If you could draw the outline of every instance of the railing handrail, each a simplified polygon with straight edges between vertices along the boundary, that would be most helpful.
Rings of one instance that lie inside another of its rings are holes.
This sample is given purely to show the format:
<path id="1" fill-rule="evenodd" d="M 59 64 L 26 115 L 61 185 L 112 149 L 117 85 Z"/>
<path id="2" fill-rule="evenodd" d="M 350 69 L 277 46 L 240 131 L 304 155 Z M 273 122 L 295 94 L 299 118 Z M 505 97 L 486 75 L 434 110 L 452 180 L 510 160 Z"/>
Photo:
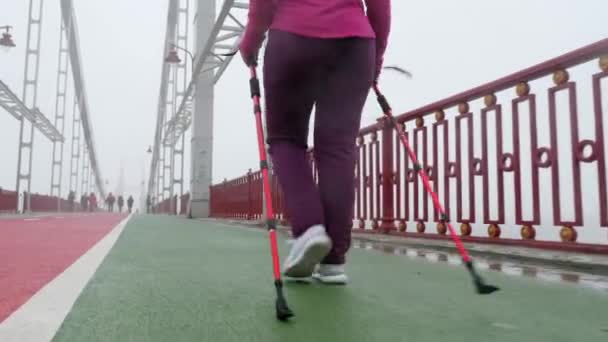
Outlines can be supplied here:
<path id="1" fill-rule="evenodd" d="M 401 114 L 396 117 L 399 122 L 405 122 L 414 120 L 419 117 L 430 115 L 439 110 L 443 110 L 456 106 L 461 103 L 470 101 L 511 88 L 522 82 L 522 80 L 531 81 L 541 78 L 550 74 L 557 69 L 564 69 L 584 63 L 608 53 L 608 38 L 607 38 L 562 55 L 482 85 L 459 93 L 444 99 Z M 359 132 L 359 136 L 363 136 L 377 131 L 381 129 L 383 125 L 381 122 L 363 127 Z M 227 179 L 211 186 L 216 186 L 225 185 L 248 176 L 244 175 L 230 180 Z M 258 170 L 252 171 L 248 171 L 253 174 L 258 173 Z"/>
<path id="2" fill-rule="evenodd" d="M 464 102 L 468 102 L 476 99 L 508 89 L 515 86 L 523 81 L 532 81 L 546 76 L 554 72 L 558 69 L 564 69 L 584 63 L 608 53 L 608 38 L 578 49 L 506 76 L 479 86 L 459 93 L 444 99 L 401 114 L 396 117 L 399 122 L 405 122 L 414 120 L 419 117 L 430 115 L 437 111 L 450 108 Z M 379 122 L 365 127 L 360 130 L 359 135 L 366 135 L 378 130 L 383 126 Z"/>

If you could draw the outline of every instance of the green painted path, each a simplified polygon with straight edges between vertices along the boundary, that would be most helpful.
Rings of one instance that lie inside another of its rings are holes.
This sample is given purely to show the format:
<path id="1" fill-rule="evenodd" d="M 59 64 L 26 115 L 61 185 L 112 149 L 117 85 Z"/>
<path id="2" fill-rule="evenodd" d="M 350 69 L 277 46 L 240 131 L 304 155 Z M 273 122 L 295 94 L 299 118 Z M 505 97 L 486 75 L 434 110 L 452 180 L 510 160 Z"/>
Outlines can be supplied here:
<path id="1" fill-rule="evenodd" d="M 375 251 L 353 250 L 348 269 L 352 282 L 348 287 L 294 284 L 287 284 L 287 297 L 297 316 L 289 325 L 274 320 L 273 291 L 267 237 L 264 231 L 169 217 L 137 216 L 130 222 L 115 246 L 81 295 L 56 336 L 54 341 L 287 341 L 291 342 L 304 341 L 532 341 L 608 341 L 608 296 L 598 291 L 487 272 L 485 277 L 500 285 L 504 291 L 484 298 L 474 294 L 467 275 L 462 268 L 380 253 Z M 282 242 L 280 251 L 285 254 L 287 247 Z"/>

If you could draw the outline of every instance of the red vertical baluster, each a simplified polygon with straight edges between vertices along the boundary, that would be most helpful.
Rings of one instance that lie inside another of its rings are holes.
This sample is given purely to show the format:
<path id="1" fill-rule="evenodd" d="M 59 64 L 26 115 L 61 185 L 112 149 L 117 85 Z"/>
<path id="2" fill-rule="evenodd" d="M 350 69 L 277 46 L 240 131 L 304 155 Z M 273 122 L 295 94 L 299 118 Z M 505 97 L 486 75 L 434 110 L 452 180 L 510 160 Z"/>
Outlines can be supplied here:
<path id="1" fill-rule="evenodd" d="M 402 220 L 401 211 L 401 201 L 402 203 L 401 195 L 402 191 L 401 190 L 402 183 L 401 178 L 401 149 L 398 143 L 395 149 L 395 173 L 393 174 L 393 178 L 395 185 L 395 215 L 394 215 L 397 220 Z M 393 139 L 397 138 L 397 130 L 392 130 Z"/>
<path id="2" fill-rule="evenodd" d="M 608 67 L 605 66 L 606 70 L 593 76 L 593 93 L 595 116 L 596 155 L 598 166 L 599 203 L 600 217 L 600 224 L 605 227 L 608 227 L 608 198 L 606 160 L 605 142 L 603 120 L 604 115 L 602 105 L 602 92 L 601 81 L 608 76 Z"/>
<path id="3" fill-rule="evenodd" d="M 482 161 L 484 205 L 483 220 L 485 224 L 504 224 L 505 220 L 504 199 L 504 175 L 505 171 L 501 168 L 504 142 L 502 136 L 502 106 L 496 104 L 496 98 L 493 94 L 486 97 L 486 108 L 482 109 Z M 489 134 L 488 121 L 488 116 L 490 112 L 494 112 L 496 136 L 496 145 L 491 147 L 495 149 L 496 157 L 496 169 L 497 195 L 496 200 L 498 212 L 498 217 L 494 219 L 491 217 L 490 210 L 492 202 L 490 199 L 490 180 L 489 161 L 490 157 L 489 152 L 488 138 Z"/>
<path id="4" fill-rule="evenodd" d="M 362 188 L 362 183 L 364 183 L 364 176 L 362 175 L 362 171 L 365 161 L 363 156 L 362 158 L 362 151 L 364 147 L 364 137 L 360 135 L 357 139 L 357 156 L 356 173 L 357 171 L 356 180 L 356 215 L 359 220 L 358 226 L 359 230 L 364 228 L 361 223 L 363 219 L 362 208 L 363 199 Z"/>
<path id="5" fill-rule="evenodd" d="M 405 222 L 410 220 L 411 205 L 410 196 L 410 183 L 415 180 L 410 176 L 414 173 L 409 168 L 409 158 L 403 144 L 399 144 L 399 148 L 403 153 L 403 188 L 404 210 L 403 218 Z M 403 126 L 404 130 L 404 134 L 405 138 L 409 140 L 409 133 L 405 132 L 405 123 Z"/>
<path id="6" fill-rule="evenodd" d="M 252 200 L 253 202 L 252 191 L 252 173 L 250 168 L 247 174 L 247 196 L 248 200 L 247 213 L 247 219 L 252 221 L 253 217 L 253 205 Z"/>
<path id="7" fill-rule="evenodd" d="M 513 112 L 513 160 L 515 176 L 515 198 L 516 216 L 515 220 L 517 224 L 532 225 L 540 223 L 539 211 L 538 176 L 538 167 L 535 165 L 533 157 L 537 148 L 536 131 L 536 98 L 534 94 L 528 94 L 529 90 L 525 85 L 519 92 L 519 98 L 512 100 Z M 532 188 L 525 188 L 527 192 L 532 192 L 533 200 L 533 216 L 531 220 L 523 220 L 522 207 L 523 202 L 522 197 L 522 171 L 521 160 L 524 158 L 531 158 L 532 162 Z M 519 103 L 528 103 L 530 114 L 531 150 L 526 153 L 522 153 L 520 145 L 519 122 Z"/>
<path id="8" fill-rule="evenodd" d="M 424 222 L 428 222 L 428 194 L 421 185 L 419 177 L 418 178 L 414 172 L 415 181 L 414 179 L 414 219 L 419 223 L 421 228 L 423 228 Z M 428 152 L 427 129 L 424 125 L 424 121 L 421 117 L 416 120 L 416 128 L 414 131 L 414 149 L 415 153 L 418 158 L 420 166 L 421 166 L 425 169 L 428 162 Z M 420 157 L 419 144 L 419 133 L 422 137 L 422 157 Z M 422 205 L 423 211 L 421 215 L 420 211 L 420 194 L 422 194 Z M 421 229 L 418 232 L 422 232 L 425 230 Z"/>
<path id="9" fill-rule="evenodd" d="M 450 211 L 449 202 L 449 183 L 450 175 L 449 150 L 450 145 L 448 131 L 448 122 L 446 121 L 444 112 L 440 109 L 435 115 L 437 122 L 433 124 L 433 140 L 434 144 L 433 153 L 433 172 L 434 188 L 436 193 L 439 194 L 439 190 L 443 183 L 444 201 L 445 210 L 448 215 Z M 443 152 L 441 157 L 442 163 L 440 168 L 439 143 L 439 136 L 440 132 L 443 138 Z M 434 219 L 437 223 L 440 218 L 438 213 L 435 209 L 434 214 Z M 444 170 L 442 179 L 439 176 L 439 171 L 440 169 Z"/>
<path id="10" fill-rule="evenodd" d="M 583 225 L 580 168 L 580 165 L 585 159 L 579 151 L 583 142 L 579 141 L 577 108 L 576 99 L 576 85 L 572 82 L 568 82 L 556 86 L 549 89 L 549 118 L 551 126 L 551 138 L 553 161 L 551 159 L 553 188 L 554 224 L 562 226 L 579 226 Z M 570 131 L 572 145 L 570 155 L 572 159 L 573 174 L 573 178 L 571 183 L 573 187 L 575 217 L 574 221 L 562 220 L 561 208 L 559 168 L 559 154 L 558 135 L 556 105 L 556 94 L 564 89 L 569 93 Z M 541 151 L 537 151 L 538 156 Z"/>
<path id="11" fill-rule="evenodd" d="M 370 183 L 368 173 L 368 169 L 367 164 L 368 166 L 367 149 L 367 145 L 364 140 L 361 146 L 363 159 L 362 157 L 362 164 L 363 176 L 362 180 L 363 194 L 363 202 L 362 200 L 363 213 L 362 217 L 364 222 L 363 228 L 365 228 L 365 223 L 368 218 L 368 194 Z"/>
<path id="12" fill-rule="evenodd" d="M 461 114 L 456 117 L 456 137 L 457 181 L 457 220 L 462 223 L 468 223 L 475 222 L 475 200 L 474 195 L 475 171 L 474 144 L 472 113 L 469 112 L 468 104 L 462 104 L 458 106 Z M 463 177 L 463 171 L 462 169 L 465 164 L 462 158 L 463 146 L 462 148 L 461 121 L 463 120 L 467 120 L 468 139 L 467 150 L 466 152 L 468 157 L 468 171 L 467 175 L 469 182 L 469 197 L 468 201 L 469 205 L 469 210 L 467 219 L 463 219 Z"/>
<path id="13" fill-rule="evenodd" d="M 382 223 L 380 228 L 385 233 L 396 229 L 395 225 L 394 202 L 394 188 L 393 175 L 394 177 L 393 164 L 394 138 L 394 130 L 389 121 L 387 120 L 382 120 L 383 124 L 382 135 L 382 203 Z"/>
<path id="14" fill-rule="evenodd" d="M 374 174 L 373 181 L 374 179 L 375 205 L 374 214 L 372 217 L 374 220 L 376 226 L 375 227 L 377 230 L 379 227 L 379 221 L 381 218 L 381 190 L 382 184 L 381 180 L 380 157 L 381 159 L 380 150 L 380 143 L 377 138 L 378 132 L 375 132 L 375 137 L 373 144 L 373 151 Z M 372 154 L 370 152 L 370 157 Z"/>

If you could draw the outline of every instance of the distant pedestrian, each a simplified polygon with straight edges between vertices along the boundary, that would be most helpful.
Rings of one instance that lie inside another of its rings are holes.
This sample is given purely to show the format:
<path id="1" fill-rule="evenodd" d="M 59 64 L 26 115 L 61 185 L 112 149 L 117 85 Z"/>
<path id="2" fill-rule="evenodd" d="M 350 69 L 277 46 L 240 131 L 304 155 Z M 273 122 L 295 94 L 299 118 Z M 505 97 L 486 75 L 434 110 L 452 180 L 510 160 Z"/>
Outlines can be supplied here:
<path id="1" fill-rule="evenodd" d="M 89 200 L 86 194 L 83 194 L 81 197 L 80 202 L 81 206 L 81 210 L 85 212 L 88 210 L 88 204 Z"/>
<path id="2" fill-rule="evenodd" d="M 128 211 L 130 213 L 132 213 L 132 210 L 134 202 L 134 198 L 131 196 L 130 195 L 127 201 Z"/>
<path id="3" fill-rule="evenodd" d="M 98 205 L 97 198 L 94 192 L 91 192 L 89 198 L 89 211 L 92 212 L 96 211 Z"/>
<path id="4" fill-rule="evenodd" d="M 114 207 L 115 199 L 114 195 L 110 192 L 108 196 L 107 197 L 106 201 L 108 208 L 109 212 L 113 212 Z"/>
<path id="5" fill-rule="evenodd" d="M 74 191 L 70 191 L 68 197 L 69 210 L 70 212 L 74 212 L 76 195 Z"/>
<path id="6" fill-rule="evenodd" d="M 124 199 L 122 195 L 119 195 L 118 199 L 117 200 L 118 209 L 121 214 L 122 212 L 122 211 L 124 204 Z"/>

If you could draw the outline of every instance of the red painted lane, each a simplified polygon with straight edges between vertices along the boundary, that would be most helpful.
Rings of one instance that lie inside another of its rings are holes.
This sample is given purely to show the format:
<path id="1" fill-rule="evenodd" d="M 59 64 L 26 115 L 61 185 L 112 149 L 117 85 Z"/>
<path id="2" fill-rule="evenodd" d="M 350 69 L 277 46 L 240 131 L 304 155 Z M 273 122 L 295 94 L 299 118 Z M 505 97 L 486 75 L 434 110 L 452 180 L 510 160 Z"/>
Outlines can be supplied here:
<path id="1" fill-rule="evenodd" d="M 8 316 L 31 298 L 35 293 L 61 273 L 92 247 L 116 226 L 127 215 L 121 214 L 100 213 L 87 215 L 64 216 L 58 215 L 24 219 L 12 219 L 0 220 L 0 322 L 4 321 Z"/>

